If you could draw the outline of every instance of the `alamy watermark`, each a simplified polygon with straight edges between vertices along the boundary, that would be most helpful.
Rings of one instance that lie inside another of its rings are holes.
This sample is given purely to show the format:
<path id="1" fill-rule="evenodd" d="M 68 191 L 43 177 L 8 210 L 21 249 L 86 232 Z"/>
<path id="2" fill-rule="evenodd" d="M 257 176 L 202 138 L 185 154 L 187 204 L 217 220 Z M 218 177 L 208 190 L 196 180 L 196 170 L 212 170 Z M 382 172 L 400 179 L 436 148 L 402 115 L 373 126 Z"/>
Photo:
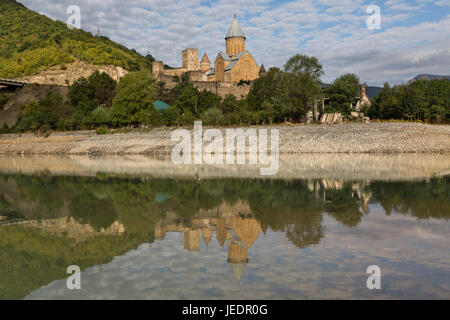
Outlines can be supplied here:
<path id="1" fill-rule="evenodd" d="M 381 268 L 376 265 L 372 265 L 367 268 L 367 274 L 371 274 L 367 280 L 366 285 L 367 283 L 367 288 L 370 290 L 381 290 Z"/>
<path id="2" fill-rule="evenodd" d="M 79 6 L 75 5 L 72 5 L 67 8 L 66 13 L 71 16 L 69 16 L 66 22 L 67 25 L 69 29 L 81 29 L 81 10 Z"/>
<path id="3" fill-rule="evenodd" d="M 379 6 L 375 5 L 371 5 L 367 7 L 366 12 L 367 14 L 371 14 L 372 15 L 368 17 L 367 22 L 367 28 L 371 30 L 381 29 L 381 10 Z"/>
<path id="4" fill-rule="evenodd" d="M 67 278 L 66 285 L 69 290 L 81 290 L 81 270 L 79 266 L 75 265 L 72 265 L 67 268 L 67 273 L 72 275 Z"/>
<path id="5" fill-rule="evenodd" d="M 237 129 L 225 129 L 225 138 L 222 131 L 218 129 L 209 129 L 203 132 L 203 128 L 201 120 L 194 123 L 194 140 L 192 145 L 192 139 L 191 132 L 185 129 L 178 129 L 174 131 L 171 138 L 172 142 L 181 142 L 173 148 L 171 155 L 173 163 L 179 165 L 184 164 L 189 165 L 193 164 L 198 165 L 204 164 L 211 165 L 261 165 L 260 171 L 261 175 L 266 176 L 277 175 L 279 168 L 279 129 L 270 129 L 270 153 L 269 148 L 268 129 L 259 129 L 249 128 L 245 130 L 241 128 Z"/>

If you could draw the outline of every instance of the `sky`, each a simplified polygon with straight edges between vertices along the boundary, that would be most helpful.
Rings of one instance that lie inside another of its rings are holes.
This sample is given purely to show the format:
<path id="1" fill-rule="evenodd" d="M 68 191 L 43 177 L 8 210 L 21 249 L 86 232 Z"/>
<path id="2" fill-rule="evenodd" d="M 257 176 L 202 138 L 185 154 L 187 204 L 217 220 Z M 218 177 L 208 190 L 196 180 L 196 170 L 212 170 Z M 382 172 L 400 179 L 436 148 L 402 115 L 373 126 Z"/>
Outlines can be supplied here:
<path id="1" fill-rule="evenodd" d="M 219 51 L 225 51 L 225 35 L 236 15 L 247 37 L 247 48 L 259 64 L 264 63 L 267 69 L 271 67 L 282 67 L 289 58 L 296 54 L 304 54 L 317 57 L 324 68 L 323 82 L 328 83 L 345 73 L 356 73 L 366 84 L 379 86 L 386 82 L 397 84 L 408 81 L 416 75 L 425 73 L 443 75 L 450 75 L 450 0 L 389 0 L 385 1 L 367 0 L 250 0 L 227 1 L 223 0 L 206 1 L 198 0 L 18 0 L 27 7 L 52 18 L 66 22 L 70 15 L 66 9 L 72 4 L 81 8 L 81 28 L 96 34 L 100 29 L 100 34 L 144 54 L 150 53 L 158 60 L 175 67 L 181 67 L 181 51 L 186 48 L 199 48 L 200 59 L 205 50 L 213 63 Z M 371 5 L 380 7 L 380 29 L 368 28 L 368 20 L 373 22 L 374 11 L 366 12 Z"/>

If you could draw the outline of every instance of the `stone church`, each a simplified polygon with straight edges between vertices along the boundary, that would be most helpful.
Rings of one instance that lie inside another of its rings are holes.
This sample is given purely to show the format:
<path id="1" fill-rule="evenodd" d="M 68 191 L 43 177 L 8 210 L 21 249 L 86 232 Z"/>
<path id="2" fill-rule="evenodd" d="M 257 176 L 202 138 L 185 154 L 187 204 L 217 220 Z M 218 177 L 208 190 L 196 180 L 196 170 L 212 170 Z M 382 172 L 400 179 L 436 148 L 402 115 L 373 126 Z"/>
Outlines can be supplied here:
<path id="1" fill-rule="evenodd" d="M 236 85 L 242 81 L 250 82 L 258 78 L 265 73 L 264 65 L 259 66 L 254 58 L 246 48 L 246 37 L 236 17 L 235 17 L 225 37 L 226 45 L 226 52 L 219 52 L 212 67 L 207 53 L 205 51 L 199 65 L 199 53 L 198 49 L 192 48 L 188 48 L 182 51 L 182 67 L 174 69 L 165 69 L 163 61 L 155 61 L 153 64 L 153 76 L 160 81 L 164 82 L 167 88 L 175 87 L 174 76 L 180 77 L 185 74 L 188 74 L 190 82 L 200 89 L 211 91 L 223 97 L 229 94 L 233 94 L 237 97 L 240 98 L 248 94 L 250 87 L 249 85 Z"/>

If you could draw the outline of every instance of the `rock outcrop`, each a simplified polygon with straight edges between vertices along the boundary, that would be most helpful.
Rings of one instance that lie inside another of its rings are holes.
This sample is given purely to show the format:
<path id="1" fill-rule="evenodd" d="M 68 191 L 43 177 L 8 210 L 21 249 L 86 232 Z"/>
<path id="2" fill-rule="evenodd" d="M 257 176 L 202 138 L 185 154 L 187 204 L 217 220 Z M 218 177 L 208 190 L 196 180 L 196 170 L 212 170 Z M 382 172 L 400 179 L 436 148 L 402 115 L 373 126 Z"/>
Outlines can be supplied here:
<path id="1" fill-rule="evenodd" d="M 44 71 L 36 75 L 18 78 L 17 80 L 29 82 L 35 84 L 47 85 L 68 86 L 77 80 L 82 77 L 86 78 L 96 71 L 107 73 L 111 78 L 117 81 L 119 80 L 129 72 L 122 67 L 110 65 L 95 65 L 81 61 L 75 61 L 75 62 L 62 66 L 51 67 Z"/>

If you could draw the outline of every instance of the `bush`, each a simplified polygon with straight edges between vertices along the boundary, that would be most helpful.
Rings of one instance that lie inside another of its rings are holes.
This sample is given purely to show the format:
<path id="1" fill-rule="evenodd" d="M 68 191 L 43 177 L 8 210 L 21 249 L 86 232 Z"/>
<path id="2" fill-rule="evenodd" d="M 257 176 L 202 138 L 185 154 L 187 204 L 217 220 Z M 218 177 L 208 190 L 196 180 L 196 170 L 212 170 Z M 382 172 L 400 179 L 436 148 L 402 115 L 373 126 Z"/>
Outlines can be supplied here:
<path id="1" fill-rule="evenodd" d="M 8 97 L 4 94 L 0 94 L 0 106 L 4 106 L 7 102 L 8 101 Z"/>
<path id="2" fill-rule="evenodd" d="M 171 126 L 175 125 L 177 126 L 181 124 L 182 120 L 181 113 L 179 109 L 179 108 L 171 106 L 163 114 L 163 121 L 165 125 Z"/>
<path id="3" fill-rule="evenodd" d="M 189 110 L 182 115 L 182 119 L 181 120 L 183 125 L 193 125 L 195 120 L 197 119 L 195 117 Z"/>
<path id="4" fill-rule="evenodd" d="M 59 119 L 56 125 L 57 130 L 61 131 L 65 131 L 67 127 L 66 126 L 66 121 L 63 119 Z"/>
<path id="5" fill-rule="evenodd" d="M 103 127 L 100 127 L 96 129 L 96 134 L 98 135 L 102 135 L 109 134 L 110 132 L 109 130 Z"/>
<path id="6" fill-rule="evenodd" d="M 211 108 L 204 113 L 202 117 L 202 121 L 207 125 L 221 125 L 224 123 L 224 119 L 225 119 L 221 111 L 217 108 Z"/>
<path id="7" fill-rule="evenodd" d="M 38 131 L 39 135 L 44 135 L 42 136 L 48 137 L 50 134 L 51 129 L 52 129 L 49 125 L 45 124 L 41 126 Z"/>
<path id="8" fill-rule="evenodd" d="M 93 125 L 98 126 L 108 126 L 111 124 L 111 120 L 110 113 L 108 109 L 103 107 L 99 107 L 92 111 L 92 117 L 91 115 L 92 123 Z"/>
<path id="9" fill-rule="evenodd" d="M 241 118 L 238 112 L 233 112 L 225 115 L 225 119 L 224 120 L 225 124 L 230 125 L 240 125 L 241 123 Z"/>
<path id="10" fill-rule="evenodd" d="M 45 106 L 42 106 L 34 102 L 33 102 L 25 106 L 25 114 L 18 122 L 16 126 L 17 129 L 22 132 L 32 130 L 30 131 L 35 131 L 43 127 L 53 128 L 54 124 L 55 124 L 56 120 L 53 114 L 49 108 Z"/>

